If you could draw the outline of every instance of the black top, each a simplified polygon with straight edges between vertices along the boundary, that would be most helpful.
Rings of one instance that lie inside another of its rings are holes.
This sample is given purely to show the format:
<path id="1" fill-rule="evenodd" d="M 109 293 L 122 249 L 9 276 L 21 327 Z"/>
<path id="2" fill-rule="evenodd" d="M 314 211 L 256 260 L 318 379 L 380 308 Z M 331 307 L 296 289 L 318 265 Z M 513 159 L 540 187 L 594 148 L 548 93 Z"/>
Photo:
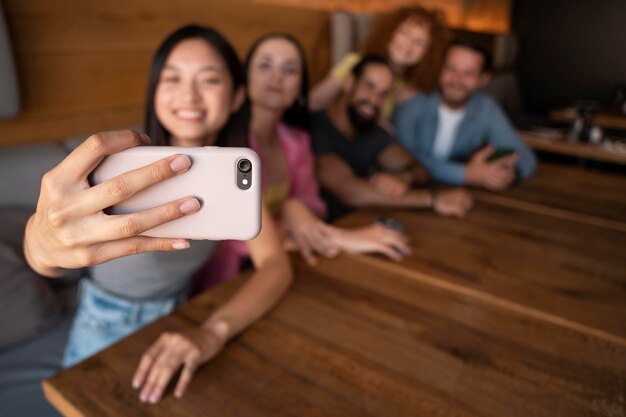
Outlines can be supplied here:
<path id="1" fill-rule="evenodd" d="M 329 118 L 325 110 L 311 114 L 311 135 L 314 153 L 318 156 L 333 153 L 346 162 L 358 177 L 367 178 L 376 171 L 377 163 L 380 154 L 395 141 L 387 131 L 378 126 L 373 127 L 370 131 L 357 133 L 356 137 L 350 138 L 343 135 L 335 126 Z M 348 212 L 349 208 L 344 205 L 326 190 L 322 188 L 322 196 L 328 205 L 329 219 L 331 221 Z"/>

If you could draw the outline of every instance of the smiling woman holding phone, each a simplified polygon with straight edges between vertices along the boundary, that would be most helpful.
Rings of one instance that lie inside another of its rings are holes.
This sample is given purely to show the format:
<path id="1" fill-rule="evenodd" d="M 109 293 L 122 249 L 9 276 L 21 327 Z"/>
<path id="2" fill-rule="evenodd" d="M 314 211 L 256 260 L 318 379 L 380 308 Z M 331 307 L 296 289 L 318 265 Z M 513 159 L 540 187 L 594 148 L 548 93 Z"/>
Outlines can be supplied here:
<path id="1" fill-rule="evenodd" d="M 141 145 L 210 146 L 233 132 L 231 120 L 244 98 L 244 72 L 234 50 L 225 38 L 213 29 L 192 25 L 181 28 L 168 36 L 158 49 L 152 62 L 147 101 L 146 135 L 128 131 L 96 134 L 89 138 L 44 177 L 36 212 L 27 223 L 24 245 L 26 258 L 33 269 L 44 276 L 60 277 L 69 269 L 89 267 L 89 277 L 82 280 L 78 309 L 66 351 L 64 365 L 69 366 L 88 357 L 170 311 L 185 300 L 191 275 L 213 252 L 215 242 L 197 241 L 190 246 L 188 240 L 138 236 L 143 232 L 169 221 L 196 213 L 200 208 L 200 201 L 190 196 L 150 209 L 125 215 L 108 215 L 102 210 L 127 199 L 145 188 L 188 171 L 193 163 L 186 155 L 177 154 L 91 187 L 87 177 L 106 156 Z M 174 392 L 177 397 L 182 396 L 197 367 L 219 353 L 228 340 L 267 312 L 285 292 L 292 280 L 292 272 L 270 215 L 263 207 L 261 233 L 247 244 L 256 271 L 238 293 L 208 317 L 202 325 L 190 331 L 164 334 L 142 355 L 132 383 L 140 392 L 141 401 L 158 402 L 171 379 L 183 367 Z"/>

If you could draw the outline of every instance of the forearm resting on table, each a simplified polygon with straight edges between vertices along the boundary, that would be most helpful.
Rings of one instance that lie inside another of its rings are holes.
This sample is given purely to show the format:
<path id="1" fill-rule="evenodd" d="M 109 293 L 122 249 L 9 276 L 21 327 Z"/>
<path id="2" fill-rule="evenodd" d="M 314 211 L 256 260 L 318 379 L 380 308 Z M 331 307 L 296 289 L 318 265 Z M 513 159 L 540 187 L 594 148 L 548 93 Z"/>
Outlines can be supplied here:
<path id="1" fill-rule="evenodd" d="M 406 169 L 399 171 L 384 171 L 393 176 L 402 182 L 410 186 L 417 184 L 421 185 L 426 184 L 429 180 L 429 175 L 427 171 L 421 166 L 416 164 Z"/>
<path id="2" fill-rule="evenodd" d="M 397 175 L 397 177 L 408 185 L 419 184 L 425 184 L 429 181 L 430 176 L 426 168 L 421 164 L 404 148 L 397 144 L 392 144 L 378 157 L 378 164 L 382 169 L 391 174 Z"/>
<path id="3" fill-rule="evenodd" d="M 277 256 L 268 260 L 258 269 L 235 295 L 226 303 L 205 320 L 203 326 L 217 333 L 225 341 L 235 336 L 270 310 L 285 293 L 291 284 L 293 276 L 288 260 L 286 256 Z"/>
<path id="4" fill-rule="evenodd" d="M 376 190 L 366 181 L 359 179 L 354 179 L 349 182 L 342 182 L 342 185 L 331 190 L 343 203 L 355 207 L 381 206 L 386 207 L 430 207 L 432 204 L 432 193 L 427 190 L 411 190 L 402 196 L 396 197 L 392 197 L 381 193 Z"/>

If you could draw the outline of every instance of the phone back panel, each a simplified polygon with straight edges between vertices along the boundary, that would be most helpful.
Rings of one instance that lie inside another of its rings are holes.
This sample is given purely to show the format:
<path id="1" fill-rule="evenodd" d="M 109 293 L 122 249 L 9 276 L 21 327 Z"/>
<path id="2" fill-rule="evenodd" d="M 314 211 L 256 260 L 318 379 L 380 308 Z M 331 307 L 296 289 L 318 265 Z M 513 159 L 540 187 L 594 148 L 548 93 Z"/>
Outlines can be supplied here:
<path id="1" fill-rule="evenodd" d="M 91 178 L 92 184 L 97 184 L 129 171 L 134 170 L 175 154 L 187 154 L 192 161 L 192 166 L 187 172 L 154 185 L 109 209 L 110 214 L 125 214 L 155 207 L 183 197 L 194 196 L 200 199 L 202 206 L 198 212 L 156 227 L 142 234 L 146 236 L 203 240 L 222 240 L 226 239 L 243 240 L 250 240 L 259 233 L 261 226 L 261 164 L 258 155 L 250 148 L 207 147 L 141 146 L 120 152 L 106 158 L 94 171 Z M 244 157 L 252 163 L 251 187 L 245 191 L 237 186 L 237 162 Z"/>

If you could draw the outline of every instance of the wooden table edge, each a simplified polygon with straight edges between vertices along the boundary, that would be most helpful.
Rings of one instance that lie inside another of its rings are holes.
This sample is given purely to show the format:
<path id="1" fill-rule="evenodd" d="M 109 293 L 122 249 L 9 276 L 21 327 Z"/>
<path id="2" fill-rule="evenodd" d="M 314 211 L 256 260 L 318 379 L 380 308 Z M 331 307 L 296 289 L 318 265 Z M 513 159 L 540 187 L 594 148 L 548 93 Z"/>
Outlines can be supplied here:
<path id="1" fill-rule="evenodd" d="M 539 203 L 531 202 L 508 196 L 494 194 L 487 191 L 475 189 L 471 191 L 477 200 L 496 205 L 523 210 L 529 212 L 554 217 L 565 220 L 578 222 L 607 229 L 626 233 L 626 222 L 622 222 L 618 220 L 609 219 L 597 216 L 560 208 L 554 207 Z"/>
<path id="2" fill-rule="evenodd" d="M 66 417 L 84 417 L 86 416 L 58 391 L 50 380 L 55 377 L 54 376 L 47 378 L 42 381 L 42 387 L 45 397 L 49 403 L 53 405 L 60 414 Z"/>

